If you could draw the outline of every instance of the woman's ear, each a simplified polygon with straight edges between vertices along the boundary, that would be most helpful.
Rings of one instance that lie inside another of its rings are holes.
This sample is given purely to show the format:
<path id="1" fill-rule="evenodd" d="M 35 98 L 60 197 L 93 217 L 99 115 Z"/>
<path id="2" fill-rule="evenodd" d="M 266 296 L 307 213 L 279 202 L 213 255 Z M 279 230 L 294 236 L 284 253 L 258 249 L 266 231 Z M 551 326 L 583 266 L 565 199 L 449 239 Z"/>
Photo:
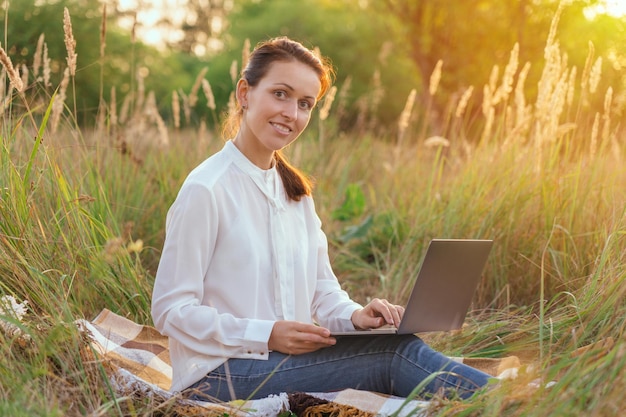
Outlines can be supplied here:
<path id="1" fill-rule="evenodd" d="M 236 88 L 236 97 L 239 104 L 242 108 L 246 109 L 248 104 L 247 101 L 247 97 L 249 90 L 249 86 L 246 80 L 242 78 L 238 81 Z"/>

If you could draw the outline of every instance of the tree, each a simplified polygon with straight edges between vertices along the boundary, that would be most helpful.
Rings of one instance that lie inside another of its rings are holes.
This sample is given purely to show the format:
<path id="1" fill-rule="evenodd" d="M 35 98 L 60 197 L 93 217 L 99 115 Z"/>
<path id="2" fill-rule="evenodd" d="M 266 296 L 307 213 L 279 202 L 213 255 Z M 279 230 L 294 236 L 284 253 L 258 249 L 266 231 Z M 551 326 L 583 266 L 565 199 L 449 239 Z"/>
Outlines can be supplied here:
<path id="1" fill-rule="evenodd" d="M 93 124 L 101 99 L 109 100 L 112 87 L 116 88 L 119 105 L 126 95 L 137 86 L 136 77 L 138 72 L 149 75 L 146 79 L 146 90 L 155 92 L 156 100 L 169 106 L 172 89 L 190 85 L 194 76 L 189 68 L 197 64 L 197 58 L 175 53 L 162 53 L 132 39 L 131 34 L 117 27 L 114 13 L 107 13 L 106 31 L 102 31 L 103 6 L 99 0 L 73 0 L 41 2 L 37 0 L 21 0 L 9 3 L 6 23 L 2 14 L 0 24 L 8 28 L 5 46 L 14 64 L 19 67 L 25 66 L 32 70 L 39 38 L 43 34 L 49 59 L 50 85 L 45 87 L 41 82 L 34 83 L 31 73 L 30 86 L 37 88 L 37 93 L 49 99 L 60 82 L 67 64 L 63 22 L 64 8 L 68 8 L 71 18 L 73 36 L 76 40 L 77 66 L 75 81 L 70 88 L 75 88 L 76 94 L 68 93 L 67 106 L 77 109 L 78 122 L 82 124 Z M 100 49 L 103 33 L 106 46 Z"/>
<path id="2" fill-rule="evenodd" d="M 468 0 L 461 2 L 454 0 L 386 0 L 369 4 L 376 12 L 392 14 L 409 48 L 410 56 L 421 76 L 422 84 L 420 90 L 423 97 L 427 96 L 429 77 L 439 59 L 443 60 L 443 73 L 440 85 L 440 101 L 436 105 L 445 106 L 448 98 L 470 86 L 474 86 L 479 92 L 487 82 L 493 66 L 497 65 L 502 69 L 507 63 L 510 52 L 515 44 L 519 44 L 519 59 L 520 63 L 530 62 L 532 68 L 526 84 L 528 92 L 532 97 L 541 70 L 545 44 L 552 19 L 559 5 L 559 0 L 534 1 L 530 0 Z M 622 61 L 626 51 L 623 45 L 624 22 L 607 16 L 591 21 L 584 16 L 585 9 L 597 3 L 597 0 L 576 1 L 568 2 L 561 17 L 557 35 L 563 50 L 567 52 L 571 63 L 582 69 L 589 51 L 588 42 L 593 42 L 597 55 L 615 56 L 614 61 Z M 606 82 L 619 85 L 620 76 L 614 71 Z"/>
<path id="3" fill-rule="evenodd" d="M 236 60 L 241 70 L 242 49 L 247 38 L 252 48 L 258 42 L 272 37 L 285 35 L 302 42 L 309 47 L 318 47 L 322 53 L 330 58 L 336 70 L 336 86 L 346 94 L 345 99 L 336 98 L 333 109 L 337 110 L 343 99 L 345 112 L 342 117 L 343 128 L 351 128 L 360 120 L 366 118 L 370 121 L 384 124 L 395 123 L 410 91 L 418 82 L 417 74 L 406 50 L 406 45 L 399 41 L 397 30 L 386 21 L 387 16 L 374 13 L 372 9 L 360 6 L 356 0 L 302 0 L 295 2 L 288 0 L 238 0 L 229 16 L 229 25 L 224 37 L 225 47 L 223 53 L 211 58 L 209 74 L 222 103 L 233 88 L 233 81 L 222 74 L 228 74 L 232 62 Z"/>

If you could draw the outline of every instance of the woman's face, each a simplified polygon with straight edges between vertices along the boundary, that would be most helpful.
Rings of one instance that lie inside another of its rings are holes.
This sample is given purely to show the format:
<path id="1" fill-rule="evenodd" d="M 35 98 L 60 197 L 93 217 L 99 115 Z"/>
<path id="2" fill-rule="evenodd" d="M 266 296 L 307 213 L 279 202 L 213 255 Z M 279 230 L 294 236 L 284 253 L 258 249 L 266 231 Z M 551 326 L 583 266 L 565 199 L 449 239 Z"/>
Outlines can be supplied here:
<path id="1" fill-rule="evenodd" d="M 272 160 L 273 152 L 281 149 L 293 142 L 307 126 L 318 95 L 321 87 L 320 79 L 314 70 L 309 66 L 298 61 L 276 62 L 271 65 L 267 73 L 256 86 L 252 87 L 244 80 L 240 80 L 237 86 L 237 97 L 241 106 L 245 108 L 241 124 L 240 131 L 234 141 L 240 150 L 254 163 L 264 169 L 269 168 Z"/>

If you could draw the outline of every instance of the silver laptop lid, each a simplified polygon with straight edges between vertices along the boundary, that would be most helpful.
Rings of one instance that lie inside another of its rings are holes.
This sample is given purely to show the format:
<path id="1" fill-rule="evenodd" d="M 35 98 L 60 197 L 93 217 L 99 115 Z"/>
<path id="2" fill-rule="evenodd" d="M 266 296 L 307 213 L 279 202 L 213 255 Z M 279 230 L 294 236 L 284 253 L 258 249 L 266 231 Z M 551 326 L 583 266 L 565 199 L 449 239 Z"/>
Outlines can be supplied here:
<path id="1" fill-rule="evenodd" d="M 409 298 L 403 318 L 398 329 L 398 334 L 404 334 L 433 331 L 446 331 L 460 328 L 464 321 L 493 244 L 493 240 L 453 239 L 434 239 L 430 243 Z"/>

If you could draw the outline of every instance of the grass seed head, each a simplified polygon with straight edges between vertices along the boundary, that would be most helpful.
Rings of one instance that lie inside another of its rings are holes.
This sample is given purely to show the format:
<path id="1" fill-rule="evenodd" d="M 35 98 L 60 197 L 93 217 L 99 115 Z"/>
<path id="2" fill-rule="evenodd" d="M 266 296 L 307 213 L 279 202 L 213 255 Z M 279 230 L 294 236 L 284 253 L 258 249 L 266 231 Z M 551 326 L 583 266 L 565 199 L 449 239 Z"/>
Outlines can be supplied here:
<path id="1" fill-rule="evenodd" d="M 458 118 L 462 117 L 466 109 L 470 99 L 473 93 L 474 87 L 470 85 L 464 92 L 456 108 L 455 115 Z"/>
<path id="2" fill-rule="evenodd" d="M 439 60 L 436 65 L 431 75 L 429 85 L 429 95 L 434 96 L 437 91 L 441 78 L 443 61 Z"/>
<path id="3" fill-rule="evenodd" d="M 320 120 L 325 120 L 328 118 L 330 110 L 332 106 L 337 91 L 337 87 L 336 86 L 332 86 L 329 91 L 325 98 L 322 106 L 320 110 L 319 116 Z"/>
<path id="4" fill-rule="evenodd" d="M 39 81 L 39 72 L 42 66 L 43 58 L 43 50 L 44 42 L 45 38 L 43 32 L 38 39 L 37 45 L 33 59 L 33 76 L 35 81 Z"/>
<path id="5" fill-rule="evenodd" d="M 204 79 L 202 79 L 202 85 L 203 91 L 207 100 L 207 107 L 213 110 L 217 109 L 216 108 L 215 98 L 214 97 L 211 86 L 208 80 Z"/>
<path id="6" fill-rule="evenodd" d="M 77 59 L 76 48 L 76 41 L 73 34 L 70 14 L 66 6 L 64 9 L 64 17 L 63 21 L 64 33 L 64 41 L 66 46 L 67 52 L 67 61 L 71 76 L 75 76 L 76 72 Z"/>
<path id="7" fill-rule="evenodd" d="M 589 78 L 589 92 L 593 94 L 596 92 L 601 78 L 602 64 L 602 57 L 598 57 L 595 62 L 591 70 Z"/>
<path id="8" fill-rule="evenodd" d="M 11 84 L 18 92 L 22 92 L 24 89 L 24 84 L 16 69 L 14 67 L 9 56 L 7 54 L 0 44 L 0 61 L 4 67 L 9 78 Z"/>
<path id="9" fill-rule="evenodd" d="M 180 128 L 180 102 L 178 94 L 176 90 L 175 89 L 172 93 L 172 108 L 174 120 L 174 125 L 176 129 Z"/>

